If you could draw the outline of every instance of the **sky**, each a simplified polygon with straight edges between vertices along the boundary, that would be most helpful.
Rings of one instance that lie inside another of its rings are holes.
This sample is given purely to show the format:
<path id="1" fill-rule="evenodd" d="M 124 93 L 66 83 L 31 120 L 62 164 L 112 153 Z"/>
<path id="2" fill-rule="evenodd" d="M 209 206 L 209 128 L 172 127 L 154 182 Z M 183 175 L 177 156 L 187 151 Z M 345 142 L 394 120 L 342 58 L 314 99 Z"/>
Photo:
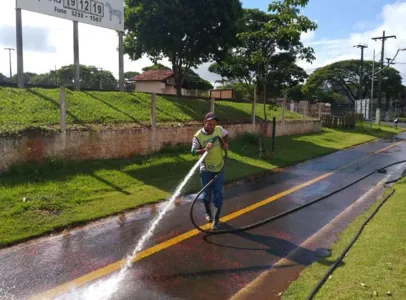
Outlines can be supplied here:
<path id="1" fill-rule="evenodd" d="M 386 41 L 385 57 L 393 57 L 399 49 L 406 48 L 406 0 L 397 1 L 381 0 L 309 0 L 309 4 L 300 12 L 318 24 L 318 30 L 302 34 L 304 45 L 314 47 L 316 59 L 312 64 L 301 61 L 297 61 L 308 73 L 312 73 L 315 69 L 340 60 L 360 58 L 360 49 L 353 47 L 361 43 L 369 46 L 365 51 L 365 59 L 372 59 L 373 51 L 376 50 L 376 60 L 380 58 L 381 43 L 370 38 L 381 36 L 383 31 L 388 35 L 396 35 L 398 39 L 390 39 Z M 59 67 L 73 63 L 73 28 L 72 21 L 57 18 L 27 11 L 23 11 L 24 65 L 24 72 L 44 73 Z M 115 31 L 85 24 L 79 24 L 80 64 L 93 65 L 110 71 L 118 79 L 118 37 Z M 15 0 L 2 0 L 2 7 L 0 14 L 0 72 L 9 77 L 9 52 L 3 49 L 7 47 L 15 48 Z M 136 61 L 132 61 L 125 55 L 124 64 L 125 71 L 136 71 L 141 72 L 142 68 L 153 63 L 146 57 Z M 244 8 L 256 8 L 266 11 L 270 0 L 242 0 Z M 393 67 L 399 70 L 406 81 L 406 51 L 399 53 Z M 221 78 L 208 71 L 209 64 L 202 64 L 197 70 L 198 74 L 205 79 L 213 83 Z M 12 50 L 12 73 L 16 74 L 16 53 Z M 160 63 L 170 66 L 169 61 L 165 60 Z"/>

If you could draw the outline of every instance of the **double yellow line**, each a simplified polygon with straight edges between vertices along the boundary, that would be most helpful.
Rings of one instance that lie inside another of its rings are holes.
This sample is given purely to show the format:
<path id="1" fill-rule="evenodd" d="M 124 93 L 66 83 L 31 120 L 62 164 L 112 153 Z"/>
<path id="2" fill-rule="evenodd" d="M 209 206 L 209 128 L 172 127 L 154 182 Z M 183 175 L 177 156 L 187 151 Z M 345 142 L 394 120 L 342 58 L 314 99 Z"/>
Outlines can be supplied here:
<path id="1" fill-rule="evenodd" d="M 221 218 L 221 222 L 225 222 L 229 221 L 263 206 L 322 180 L 341 170 L 345 169 L 376 154 L 384 152 L 402 143 L 403 142 L 398 142 L 354 161 L 332 172 L 326 173 L 318 177 L 289 189 L 264 200 L 227 215 Z M 125 262 L 125 260 L 120 260 L 105 267 L 92 272 L 71 281 L 58 286 L 43 293 L 32 297 L 29 299 L 51 299 L 66 292 L 73 287 L 77 288 L 109 274 L 119 270 Z M 195 229 L 194 229 L 149 248 L 139 252 L 133 260 L 133 263 L 166 249 L 192 237 L 197 235 L 201 232 Z M 206 230 L 210 228 L 210 224 L 207 224 L 201 227 Z"/>

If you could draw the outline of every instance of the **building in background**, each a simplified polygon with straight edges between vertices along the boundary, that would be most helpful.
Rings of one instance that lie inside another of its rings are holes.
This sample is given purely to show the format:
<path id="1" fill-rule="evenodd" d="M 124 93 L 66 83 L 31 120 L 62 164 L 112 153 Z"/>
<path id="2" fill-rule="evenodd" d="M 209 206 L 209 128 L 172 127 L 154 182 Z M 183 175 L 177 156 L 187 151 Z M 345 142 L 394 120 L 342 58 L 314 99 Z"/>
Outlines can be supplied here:
<path id="1" fill-rule="evenodd" d="M 174 72 L 171 70 L 150 70 L 135 76 L 130 80 L 135 81 L 136 85 L 136 91 L 138 92 L 151 93 L 172 95 L 176 95 Z M 183 95 L 187 95 L 187 90 L 183 87 L 186 86 L 186 81 L 184 81 L 184 86 L 182 87 L 181 94 Z"/>

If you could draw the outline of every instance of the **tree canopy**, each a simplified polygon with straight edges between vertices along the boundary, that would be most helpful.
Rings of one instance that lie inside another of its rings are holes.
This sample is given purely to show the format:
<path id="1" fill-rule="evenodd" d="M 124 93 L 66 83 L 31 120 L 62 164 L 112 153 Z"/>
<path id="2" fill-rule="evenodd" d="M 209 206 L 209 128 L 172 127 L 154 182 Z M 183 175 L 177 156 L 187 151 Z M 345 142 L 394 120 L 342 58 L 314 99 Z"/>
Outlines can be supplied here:
<path id="1" fill-rule="evenodd" d="M 239 25 L 238 46 L 228 53 L 226 59 L 209 67 L 209 71 L 219 74 L 227 82 L 236 82 L 246 86 L 246 91 L 253 84 L 257 85 L 258 89 L 264 91 L 264 102 L 268 95 L 277 96 L 284 90 L 304 82 L 307 76 L 306 72 L 295 63 L 298 58 L 310 62 L 315 59 L 313 49 L 303 45 L 300 38 L 301 33 L 316 29 L 316 24 L 300 14 L 299 7 L 304 7 L 308 1 L 304 0 L 273 1 L 269 6 L 268 13 L 255 9 L 245 9 L 243 17 Z"/>
<path id="2" fill-rule="evenodd" d="M 309 77 L 303 89 L 304 93 L 313 95 L 323 97 L 323 94 L 336 94 L 338 93 L 348 98 L 351 103 L 358 99 L 370 98 L 371 94 L 373 61 L 364 61 L 364 69 L 362 89 L 360 89 L 360 70 L 361 64 L 360 60 L 343 60 L 315 70 Z M 398 97 L 400 92 L 403 90 L 402 82 L 402 78 L 399 72 L 393 68 L 389 67 L 383 70 L 382 92 L 384 92 L 388 98 Z M 375 84 L 374 93 L 377 91 L 377 84 Z M 362 90 L 362 94 L 358 93 Z"/>
<path id="3" fill-rule="evenodd" d="M 39 74 L 29 72 L 23 73 L 24 82 L 32 85 L 55 86 L 63 85 L 68 86 L 73 86 L 73 65 L 66 65 L 68 66 L 63 66 L 59 69 L 50 71 L 50 72 Z M 81 87 L 89 89 L 116 89 L 117 85 L 117 81 L 111 72 L 92 66 L 80 65 Z M 16 82 L 17 75 L 12 76 L 12 82 Z"/>
<path id="4" fill-rule="evenodd" d="M 127 81 L 136 76 L 137 75 L 141 74 L 140 73 L 135 71 L 128 71 L 124 73 L 124 77 L 126 81 Z"/>
<path id="5" fill-rule="evenodd" d="M 8 78 L 4 75 L 1 73 L 0 74 L 0 82 L 8 82 L 9 80 L 9 78 Z"/>
<path id="6" fill-rule="evenodd" d="M 156 64 L 152 64 L 154 65 L 148 66 L 143 68 L 142 71 L 156 70 L 170 70 L 172 69 L 162 64 L 158 63 Z"/>
<path id="7" fill-rule="evenodd" d="M 162 0 L 125 0 L 126 7 L 125 16 L 125 25 L 127 32 L 124 44 L 125 51 L 132 60 L 137 60 L 145 54 L 155 63 L 165 57 L 171 62 L 175 77 L 177 91 L 179 95 L 185 72 L 203 63 L 211 61 L 217 61 L 223 58 L 225 53 L 236 43 L 237 24 L 242 12 L 242 7 L 239 0 L 176 0 L 172 1 Z"/>

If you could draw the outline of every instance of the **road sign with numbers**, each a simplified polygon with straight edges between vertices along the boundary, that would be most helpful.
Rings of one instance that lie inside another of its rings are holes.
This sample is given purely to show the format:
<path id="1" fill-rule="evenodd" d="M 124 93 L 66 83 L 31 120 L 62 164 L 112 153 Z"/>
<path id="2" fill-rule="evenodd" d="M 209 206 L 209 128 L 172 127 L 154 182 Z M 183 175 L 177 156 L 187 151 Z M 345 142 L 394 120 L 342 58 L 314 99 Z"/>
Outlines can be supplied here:
<path id="1" fill-rule="evenodd" d="M 16 0 L 16 7 L 26 10 L 39 13 L 61 18 L 93 25 L 124 32 L 124 0 Z"/>

